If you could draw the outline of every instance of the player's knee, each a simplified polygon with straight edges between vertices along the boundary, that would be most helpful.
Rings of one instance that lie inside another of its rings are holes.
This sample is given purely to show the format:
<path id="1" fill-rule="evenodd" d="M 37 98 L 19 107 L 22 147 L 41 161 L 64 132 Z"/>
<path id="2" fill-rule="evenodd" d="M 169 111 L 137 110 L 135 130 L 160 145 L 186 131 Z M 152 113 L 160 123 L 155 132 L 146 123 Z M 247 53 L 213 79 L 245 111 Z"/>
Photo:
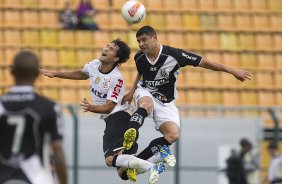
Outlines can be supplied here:
<path id="1" fill-rule="evenodd" d="M 147 113 L 150 114 L 152 112 L 153 108 L 153 103 L 152 103 L 148 101 L 149 102 L 145 101 L 147 102 L 143 102 L 138 106 L 145 109 L 146 109 Z"/>
<path id="2" fill-rule="evenodd" d="M 109 167 L 111 167 L 112 166 L 113 158 L 114 157 L 110 156 L 106 158 L 105 161 L 106 165 Z"/>
<path id="3" fill-rule="evenodd" d="M 167 133 L 165 136 L 165 139 L 170 143 L 172 144 L 173 143 L 177 141 L 179 137 L 179 132 L 169 132 L 171 133 Z"/>

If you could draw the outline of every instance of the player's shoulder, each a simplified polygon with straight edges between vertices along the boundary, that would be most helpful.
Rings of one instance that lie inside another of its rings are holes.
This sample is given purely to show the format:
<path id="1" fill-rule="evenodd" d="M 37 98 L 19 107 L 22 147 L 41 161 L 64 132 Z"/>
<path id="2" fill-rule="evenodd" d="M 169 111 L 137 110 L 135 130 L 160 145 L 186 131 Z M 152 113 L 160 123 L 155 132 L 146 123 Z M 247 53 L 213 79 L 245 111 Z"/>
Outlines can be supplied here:
<path id="1" fill-rule="evenodd" d="M 45 108 L 52 108 L 53 110 L 54 106 L 56 106 L 57 103 L 45 96 L 35 93 L 36 98 L 35 103 L 37 103 L 37 105 L 39 105 Z"/>
<path id="2" fill-rule="evenodd" d="M 142 52 L 144 51 L 139 50 L 135 55 L 134 58 L 135 62 L 139 62 L 137 61 L 141 58 L 143 58 L 141 57 L 146 55 Z"/>
<path id="3" fill-rule="evenodd" d="M 99 61 L 101 60 L 95 59 L 91 61 L 86 64 L 87 65 L 94 67 L 98 67 L 100 64 L 101 62 Z"/>
<path id="4" fill-rule="evenodd" d="M 119 68 L 117 67 L 115 67 L 110 74 L 112 76 L 110 77 L 114 79 L 115 78 L 123 78 L 123 76 Z"/>
<path id="5" fill-rule="evenodd" d="M 162 54 L 171 55 L 179 53 L 179 51 L 182 51 L 182 49 L 166 45 L 161 45 L 163 46 L 162 53 Z"/>

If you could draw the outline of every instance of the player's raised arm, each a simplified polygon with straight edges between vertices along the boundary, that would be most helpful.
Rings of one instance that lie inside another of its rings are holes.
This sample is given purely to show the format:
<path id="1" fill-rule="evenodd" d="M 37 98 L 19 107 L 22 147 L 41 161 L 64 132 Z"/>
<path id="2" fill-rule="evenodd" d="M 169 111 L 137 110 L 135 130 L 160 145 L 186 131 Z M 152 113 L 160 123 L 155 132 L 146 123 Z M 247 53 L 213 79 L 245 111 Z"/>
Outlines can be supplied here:
<path id="1" fill-rule="evenodd" d="M 76 80 L 85 80 L 89 78 L 89 76 L 83 72 L 83 71 L 79 69 L 80 70 L 64 71 L 52 71 L 44 69 L 40 69 L 41 74 L 45 75 L 46 76 L 51 78 L 55 77 L 60 78 Z"/>
<path id="2" fill-rule="evenodd" d="M 202 60 L 199 65 L 200 67 L 216 71 L 220 71 L 232 74 L 234 77 L 243 82 L 246 80 L 251 80 L 252 75 L 251 74 L 249 71 L 238 69 L 231 67 L 225 65 L 217 62 L 211 61 L 206 59 L 202 59 Z"/>
<path id="3" fill-rule="evenodd" d="M 131 102 L 133 98 L 134 93 L 137 87 L 138 82 L 140 81 L 141 75 L 142 74 L 137 73 L 134 83 L 132 87 L 128 93 L 124 96 L 122 100 L 122 104 L 127 103 L 125 102 L 131 103 Z"/>
<path id="4" fill-rule="evenodd" d="M 54 153 L 54 157 L 55 171 L 57 175 L 60 182 L 60 184 L 67 184 L 67 169 L 64 156 L 63 150 L 62 146 L 61 141 L 56 141 L 51 144 L 51 147 Z"/>

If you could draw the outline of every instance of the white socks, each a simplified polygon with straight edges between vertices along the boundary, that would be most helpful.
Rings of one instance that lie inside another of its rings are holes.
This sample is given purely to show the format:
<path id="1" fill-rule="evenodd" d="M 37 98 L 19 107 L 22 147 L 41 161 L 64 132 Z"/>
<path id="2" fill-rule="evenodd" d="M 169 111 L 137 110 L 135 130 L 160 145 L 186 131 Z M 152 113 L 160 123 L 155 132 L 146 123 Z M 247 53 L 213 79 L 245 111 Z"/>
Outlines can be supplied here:
<path id="1" fill-rule="evenodd" d="M 120 155 L 117 157 L 115 165 L 119 167 L 123 167 L 135 169 L 144 170 L 146 171 L 150 169 L 154 164 L 150 162 L 144 160 L 136 157 L 132 155 L 128 155 L 125 154 L 121 155 Z"/>
<path id="2" fill-rule="evenodd" d="M 147 160 L 148 162 L 155 163 L 155 164 L 163 161 L 162 157 L 161 159 L 161 154 L 159 153 L 155 155 L 154 155 L 148 159 Z"/>

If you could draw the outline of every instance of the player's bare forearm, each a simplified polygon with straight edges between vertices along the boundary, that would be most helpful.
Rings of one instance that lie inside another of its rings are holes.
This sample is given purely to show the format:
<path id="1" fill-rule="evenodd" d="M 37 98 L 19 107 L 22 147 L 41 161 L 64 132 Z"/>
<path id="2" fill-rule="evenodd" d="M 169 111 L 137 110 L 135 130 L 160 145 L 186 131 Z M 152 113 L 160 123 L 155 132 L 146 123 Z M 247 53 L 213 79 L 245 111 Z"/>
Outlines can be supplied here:
<path id="1" fill-rule="evenodd" d="M 112 106 L 106 105 L 90 105 L 89 108 L 88 112 L 89 111 L 95 113 L 103 113 L 107 114 L 111 112 L 113 110 Z"/>
<path id="2" fill-rule="evenodd" d="M 232 68 L 227 66 L 220 63 L 214 62 L 215 61 L 211 61 L 204 59 L 203 59 L 200 64 L 199 66 L 203 68 L 204 68 L 216 71 L 221 71 L 225 72 L 230 73 L 232 74 L 233 70 Z"/>
<path id="3" fill-rule="evenodd" d="M 87 98 L 84 98 L 80 105 L 81 105 L 85 112 L 102 113 L 108 114 L 109 113 L 113 110 L 116 105 L 117 104 L 112 101 L 108 100 L 107 100 L 105 104 L 99 105 L 93 105 L 89 103 L 86 99 Z"/>
<path id="4" fill-rule="evenodd" d="M 44 69 L 40 69 L 41 74 L 51 78 L 55 77 L 60 78 L 76 80 L 85 80 L 89 78 L 86 74 L 82 72 L 82 70 L 65 71 L 51 71 Z"/>
<path id="5" fill-rule="evenodd" d="M 69 71 L 55 72 L 54 78 L 55 77 L 67 79 L 80 80 L 85 80 L 89 78 L 89 77 L 80 70 L 72 70 L 74 71 Z"/>
<path id="6" fill-rule="evenodd" d="M 122 100 L 122 104 L 125 104 L 126 102 L 131 103 L 131 102 L 133 98 L 134 93 L 137 87 L 139 80 L 140 82 L 141 75 L 138 73 L 137 72 L 136 78 L 132 87 L 128 93 L 126 94 Z"/>
<path id="7" fill-rule="evenodd" d="M 52 148 L 53 146 L 54 155 L 54 159 L 55 171 L 57 175 L 60 182 L 60 184 L 67 184 L 67 169 L 64 155 L 61 143 L 59 142 L 55 142 L 57 143 L 53 143 Z"/>
<path id="8" fill-rule="evenodd" d="M 249 71 L 233 68 L 220 63 L 215 62 L 203 59 L 200 64 L 199 66 L 203 68 L 204 68 L 216 71 L 220 71 L 228 73 L 233 75 L 234 77 L 242 82 L 246 81 L 247 80 L 251 80 L 252 76 L 250 72 Z"/>
<path id="9" fill-rule="evenodd" d="M 132 95 L 135 91 L 140 80 L 141 76 L 141 74 L 137 73 L 135 80 L 133 84 L 132 88 L 131 88 L 129 93 L 132 93 Z"/>

